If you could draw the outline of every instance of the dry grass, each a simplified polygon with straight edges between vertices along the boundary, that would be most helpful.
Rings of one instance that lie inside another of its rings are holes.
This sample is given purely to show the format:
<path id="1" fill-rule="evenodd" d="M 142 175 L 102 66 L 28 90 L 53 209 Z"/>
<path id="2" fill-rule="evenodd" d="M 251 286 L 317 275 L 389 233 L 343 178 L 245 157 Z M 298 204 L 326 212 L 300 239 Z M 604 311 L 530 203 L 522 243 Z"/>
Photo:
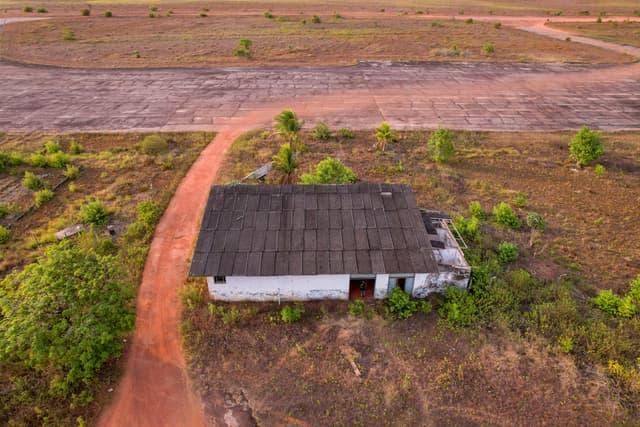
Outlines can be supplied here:
<path id="1" fill-rule="evenodd" d="M 308 133 L 303 138 L 309 151 L 302 155 L 300 171 L 305 172 L 326 156 L 338 157 L 354 170 L 359 179 L 365 181 L 411 183 L 415 189 L 421 206 L 453 213 L 465 213 L 470 201 L 478 200 L 488 213 L 496 203 L 503 201 L 513 203 L 516 194 L 522 191 L 527 197 L 526 207 L 517 210 L 522 219 L 530 211 L 538 212 L 546 218 L 548 227 L 530 250 L 529 266 L 537 273 L 552 276 L 561 273 L 553 265 L 580 272 L 589 284 L 597 288 L 625 288 L 629 280 L 637 275 L 640 262 L 640 227 L 637 222 L 637 209 L 640 193 L 640 133 L 604 133 L 605 154 L 599 161 L 607 170 L 602 176 L 597 176 L 592 167 L 576 171 L 575 164 L 569 159 L 568 144 L 572 137 L 571 133 L 458 133 L 456 140 L 458 154 L 454 160 L 444 165 L 437 165 L 429 159 L 426 144 L 429 132 L 403 132 L 399 142 L 389 145 L 385 154 L 373 150 L 375 139 L 372 132 L 357 132 L 354 140 L 314 142 Z M 229 161 L 222 170 L 219 180 L 225 182 L 240 178 L 271 159 L 281 143 L 279 138 L 266 134 L 240 140 L 229 152 Z M 516 233 L 507 237 L 518 240 L 524 248 L 529 244 L 529 233 Z"/>
<path id="2" fill-rule="evenodd" d="M 439 21 L 440 26 L 432 26 L 433 21 L 423 19 L 423 15 L 397 16 L 381 14 L 380 18 L 334 18 L 332 14 L 322 15 L 322 24 L 311 24 L 311 14 L 298 14 L 269 19 L 259 16 L 171 16 L 151 19 L 147 17 L 87 18 L 60 18 L 7 25 L 3 30 L 3 41 L 0 53 L 3 57 L 24 62 L 79 67 L 187 67 L 204 66 L 351 65 L 360 60 L 407 60 L 532 62 L 622 63 L 633 59 L 624 55 L 577 43 L 569 43 L 506 27 L 497 30 L 492 23 L 466 23 L 462 18 Z M 231 55 L 240 38 L 253 40 L 253 55 L 251 60 Z M 482 51 L 483 44 L 494 44 L 495 53 L 486 56 Z M 63 40 L 64 31 L 73 31 L 76 41 Z"/>
<path id="3" fill-rule="evenodd" d="M 638 47 L 640 47 L 640 18 L 636 21 L 608 21 L 605 16 L 602 23 L 579 23 L 557 22 L 546 24 L 551 27 L 556 28 L 573 33 L 602 40 Z"/>

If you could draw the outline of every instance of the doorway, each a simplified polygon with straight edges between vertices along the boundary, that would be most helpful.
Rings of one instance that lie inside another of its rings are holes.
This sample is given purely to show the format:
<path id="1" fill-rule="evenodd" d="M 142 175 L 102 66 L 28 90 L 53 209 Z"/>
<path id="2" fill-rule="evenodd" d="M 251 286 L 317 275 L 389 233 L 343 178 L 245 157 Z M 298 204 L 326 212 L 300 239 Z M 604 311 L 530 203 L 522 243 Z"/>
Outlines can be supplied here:
<path id="1" fill-rule="evenodd" d="M 349 284 L 349 300 L 364 299 L 368 299 L 373 298 L 374 294 L 375 283 L 375 279 L 369 279 L 361 278 L 357 279 L 351 278 Z"/>

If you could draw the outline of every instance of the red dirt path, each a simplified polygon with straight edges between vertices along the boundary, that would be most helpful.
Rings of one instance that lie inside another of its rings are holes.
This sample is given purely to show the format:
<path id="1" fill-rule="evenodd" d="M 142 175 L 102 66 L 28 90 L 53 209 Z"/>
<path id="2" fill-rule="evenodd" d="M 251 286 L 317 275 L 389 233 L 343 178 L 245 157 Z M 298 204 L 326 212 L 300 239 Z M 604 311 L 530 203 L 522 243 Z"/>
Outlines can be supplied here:
<path id="1" fill-rule="evenodd" d="M 178 188 L 155 231 L 138 294 L 136 329 L 123 376 L 112 404 L 102 415 L 98 425 L 115 427 L 134 426 L 140 427 L 179 426 L 194 427 L 207 425 L 201 400 L 193 392 L 186 372 L 179 330 L 181 315 L 181 306 L 178 295 L 178 284 L 183 283 L 188 271 L 189 260 L 197 233 L 201 214 L 208 196 L 208 187 L 212 184 L 227 148 L 242 131 L 236 130 L 220 133 L 195 162 Z"/>

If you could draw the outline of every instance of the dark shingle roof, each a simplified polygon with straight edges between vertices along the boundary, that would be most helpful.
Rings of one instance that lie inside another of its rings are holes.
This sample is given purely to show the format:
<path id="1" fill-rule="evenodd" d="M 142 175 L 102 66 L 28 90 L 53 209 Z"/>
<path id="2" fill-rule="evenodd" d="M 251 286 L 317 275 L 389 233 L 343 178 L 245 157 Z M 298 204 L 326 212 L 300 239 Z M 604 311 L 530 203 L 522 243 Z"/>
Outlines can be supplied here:
<path id="1" fill-rule="evenodd" d="M 212 186 L 190 270 L 190 276 L 261 276 L 284 275 L 413 273 L 437 272 L 437 265 L 433 257 L 431 244 L 411 186 L 397 184 L 360 184 L 348 185 L 312 185 L 262 186 L 256 185 Z"/>

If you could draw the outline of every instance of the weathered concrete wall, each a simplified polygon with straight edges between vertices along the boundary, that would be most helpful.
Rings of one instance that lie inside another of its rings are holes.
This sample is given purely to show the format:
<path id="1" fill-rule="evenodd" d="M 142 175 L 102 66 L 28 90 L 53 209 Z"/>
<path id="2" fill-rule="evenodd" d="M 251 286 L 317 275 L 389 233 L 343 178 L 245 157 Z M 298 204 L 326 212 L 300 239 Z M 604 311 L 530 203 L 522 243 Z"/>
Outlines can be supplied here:
<path id="1" fill-rule="evenodd" d="M 470 276 L 470 271 L 446 271 L 438 273 L 417 274 L 415 284 L 414 282 L 413 296 L 417 298 L 423 298 L 432 293 L 443 293 L 448 286 L 456 286 L 462 289 L 467 289 Z"/>
<path id="2" fill-rule="evenodd" d="M 212 299 L 232 301 L 274 301 L 297 300 L 338 299 L 349 299 L 349 275 L 316 275 L 302 276 L 295 276 L 238 277 L 234 276 L 227 276 L 225 284 L 215 284 L 212 277 L 207 278 L 209 292 Z"/>
<path id="3" fill-rule="evenodd" d="M 388 274 L 377 274 L 376 277 L 374 291 L 374 298 L 379 299 L 383 299 L 386 297 L 388 288 L 389 276 Z"/>

